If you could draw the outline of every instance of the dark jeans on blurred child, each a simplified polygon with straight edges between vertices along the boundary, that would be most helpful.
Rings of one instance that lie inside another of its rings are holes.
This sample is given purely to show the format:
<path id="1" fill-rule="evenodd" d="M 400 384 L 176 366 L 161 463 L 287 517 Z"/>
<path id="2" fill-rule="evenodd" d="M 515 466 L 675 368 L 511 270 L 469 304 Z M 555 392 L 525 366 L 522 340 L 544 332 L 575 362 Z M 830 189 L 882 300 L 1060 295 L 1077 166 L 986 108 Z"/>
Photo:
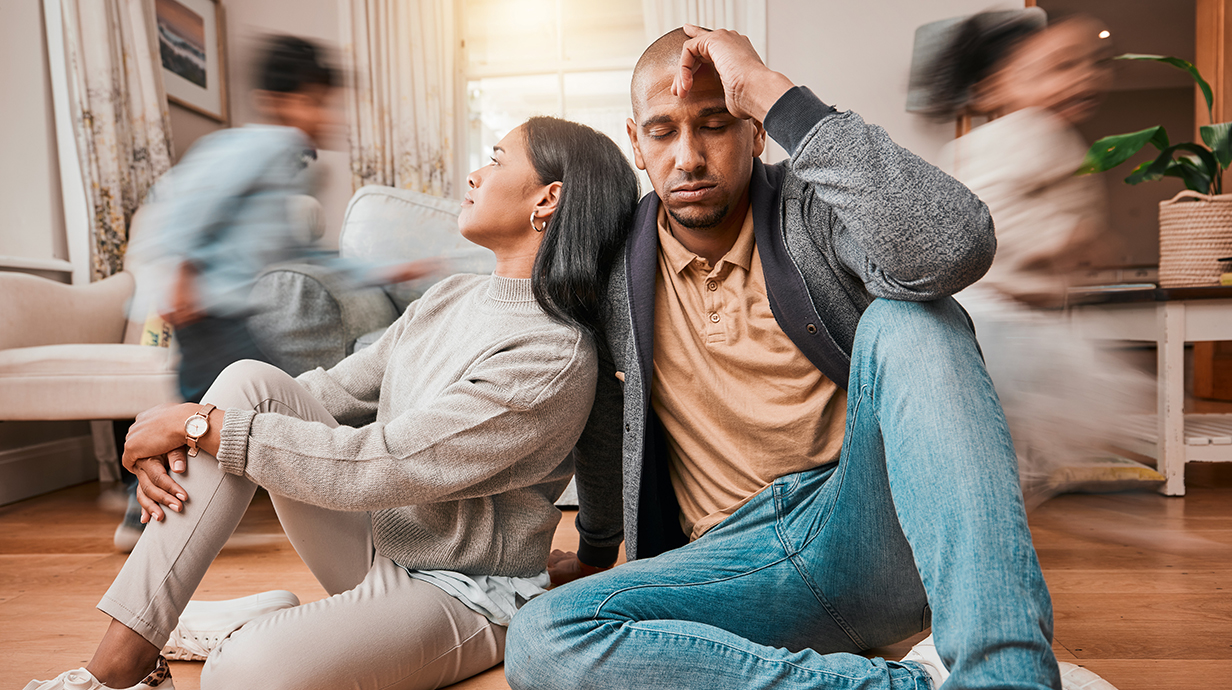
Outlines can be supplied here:
<path id="1" fill-rule="evenodd" d="M 202 397 L 223 369 L 235 362 L 246 359 L 270 362 L 253 338 L 243 317 L 223 317 L 207 316 L 193 323 L 176 329 L 175 335 L 180 351 L 179 385 L 182 397 L 188 402 L 200 402 Z"/>
<path id="2" fill-rule="evenodd" d="M 200 402 L 202 397 L 223 369 L 235 362 L 246 359 L 268 362 L 267 358 L 257 345 L 246 325 L 245 318 L 227 318 L 208 316 L 198 321 L 176 329 L 175 336 L 180 350 L 179 385 L 182 397 L 188 402 Z M 140 521 L 141 509 L 135 495 L 136 485 L 135 477 L 125 471 L 124 478 L 128 491 L 128 503 L 124 523 L 132 529 L 141 530 L 145 527 Z M 123 450 L 123 438 L 128 429 L 126 424 L 122 431 L 117 427 L 117 448 Z"/>

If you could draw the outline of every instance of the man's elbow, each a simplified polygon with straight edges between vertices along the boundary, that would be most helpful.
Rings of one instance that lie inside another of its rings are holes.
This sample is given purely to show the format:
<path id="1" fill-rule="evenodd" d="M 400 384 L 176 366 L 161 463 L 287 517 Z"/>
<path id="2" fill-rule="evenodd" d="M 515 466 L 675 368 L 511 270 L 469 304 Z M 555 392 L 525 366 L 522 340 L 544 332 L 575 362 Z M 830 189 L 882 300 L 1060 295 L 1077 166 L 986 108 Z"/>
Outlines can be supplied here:
<path id="1" fill-rule="evenodd" d="M 966 269 L 963 273 L 969 276 L 969 283 L 973 283 L 985 275 L 991 266 L 996 253 L 997 245 L 994 222 L 986 205 L 981 200 L 977 212 L 970 215 L 967 230 L 964 235 L 967 239 L 962 254 L 961 263 Z"/>

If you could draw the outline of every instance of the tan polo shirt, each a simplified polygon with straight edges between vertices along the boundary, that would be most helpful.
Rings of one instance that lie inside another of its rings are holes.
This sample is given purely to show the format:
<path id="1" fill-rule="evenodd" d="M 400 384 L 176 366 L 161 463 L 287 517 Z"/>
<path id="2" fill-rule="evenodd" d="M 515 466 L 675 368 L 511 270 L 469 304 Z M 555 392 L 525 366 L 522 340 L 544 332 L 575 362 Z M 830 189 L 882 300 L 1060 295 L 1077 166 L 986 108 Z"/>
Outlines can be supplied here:
<path id="1" fill-rule="evenodd" d="M 752 213 L 748 214 L 734 246 L 715 266 L 681 246 L 667 227 L 665 210 L 661 207 L 658 222 L 659 244 L 651 402 L 668 435 L 671 479 L 681 508 L 681 527 L 694 540 L 727 517 L 779 477 L 816 467 L 839 458 L 845 425 L 846 394 L 816 368 L 779 327 L 771 311 L 754 236 Z"/>

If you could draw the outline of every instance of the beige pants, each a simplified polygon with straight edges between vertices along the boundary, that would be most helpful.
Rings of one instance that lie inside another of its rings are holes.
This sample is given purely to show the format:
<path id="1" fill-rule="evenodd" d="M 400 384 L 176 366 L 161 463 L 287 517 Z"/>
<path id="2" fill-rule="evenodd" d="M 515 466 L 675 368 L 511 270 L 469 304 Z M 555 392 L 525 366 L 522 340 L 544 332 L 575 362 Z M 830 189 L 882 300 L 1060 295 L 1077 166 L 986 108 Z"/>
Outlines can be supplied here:
<path id="1" fill-rule="evenodd" d="M 374 553 L 368 513 L 332 511 L 281 497 L 270 491 L 277 515 L 292 545 L 331 597 L 259 618 L 234 633 L 210 655 L 202 674 L 200 687 L 239 690 L 243 688 L 333 689 L 429 689 L 448 685 L 492 667 L 503 659 L 506 631 L 431 584 L 415 580 L 390 560 Z M 207 569 L 243 517 L 257 486 L 247 478 L 223 473 L 213 456 L 203 452 L 189 461 L 188 472 L 175 478 L 189 496 L 180 514 L 167 510 L 165 522 L 151 522 L 98 608 L 162 648 Z M 241 407 L 338 425 L 324 407 L 284 372 L 265 364 L 244 360 L 225 369 L 203 399 L 222 408 Z"/>

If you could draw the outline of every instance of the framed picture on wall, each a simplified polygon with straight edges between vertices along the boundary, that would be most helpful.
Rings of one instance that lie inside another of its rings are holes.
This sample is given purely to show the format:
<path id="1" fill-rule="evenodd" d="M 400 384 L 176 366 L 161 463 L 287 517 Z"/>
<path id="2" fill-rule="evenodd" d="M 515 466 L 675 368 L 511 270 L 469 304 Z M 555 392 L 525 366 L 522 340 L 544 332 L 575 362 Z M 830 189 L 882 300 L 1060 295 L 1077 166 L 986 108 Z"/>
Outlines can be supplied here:
<path id="1" fill-rule="evenodd" d="M 223 9 L 217 0 L 154 0 L 160 54 L 166 92 L 169 100 L 196 112 L 224 123 L 228 120 L 223 21 Z"/>

